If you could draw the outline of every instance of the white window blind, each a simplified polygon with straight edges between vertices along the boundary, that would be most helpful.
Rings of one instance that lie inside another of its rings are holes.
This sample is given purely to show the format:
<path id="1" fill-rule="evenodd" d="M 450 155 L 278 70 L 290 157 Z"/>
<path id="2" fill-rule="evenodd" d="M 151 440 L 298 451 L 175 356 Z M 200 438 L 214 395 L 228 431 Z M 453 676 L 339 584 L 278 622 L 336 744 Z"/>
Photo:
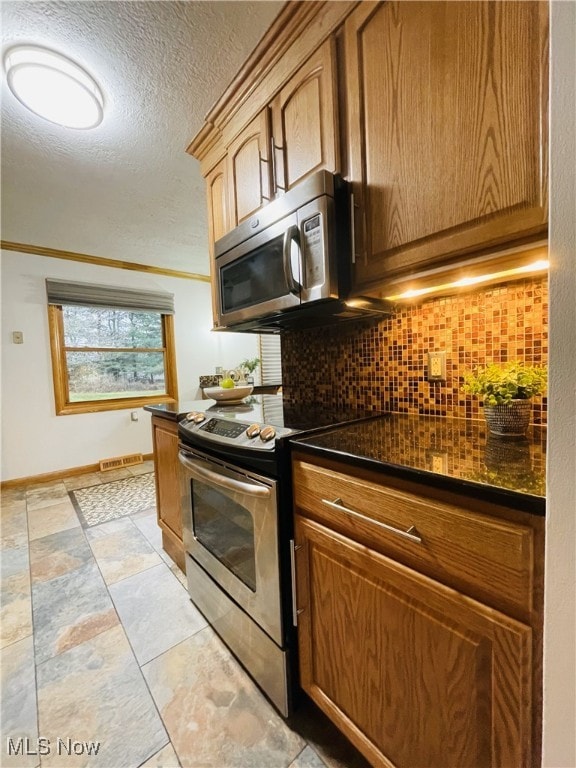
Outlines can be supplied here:
<path id="1" fill-rule="evenodd" d="M 259 338 L 259 343 L 261 366 L 261 381 L 262 385 L 274 385 L 282 383 L 281 346 L 281 338 L 279 334 L 261 334 Z"/>

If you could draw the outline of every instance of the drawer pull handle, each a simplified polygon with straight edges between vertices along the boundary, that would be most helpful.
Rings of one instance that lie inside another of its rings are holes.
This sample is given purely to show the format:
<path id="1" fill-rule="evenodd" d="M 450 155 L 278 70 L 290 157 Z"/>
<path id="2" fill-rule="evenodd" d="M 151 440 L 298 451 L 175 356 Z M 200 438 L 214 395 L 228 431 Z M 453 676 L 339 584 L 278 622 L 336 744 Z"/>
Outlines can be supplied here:
<path id="1" fill-rule="evenodd" d="M 407 530 L 402 530 L 371 518 L 363 514 L 353 510 L 345 506 L 341 498 L 337 498 L 333 501 L 322 499 L 322 502 L 332 508 L 337 509 L 355 517 L 363 520 L 409 540 L 418 543 L 422 543 L 422 539 L 414 525 L 410 526 Z"/>

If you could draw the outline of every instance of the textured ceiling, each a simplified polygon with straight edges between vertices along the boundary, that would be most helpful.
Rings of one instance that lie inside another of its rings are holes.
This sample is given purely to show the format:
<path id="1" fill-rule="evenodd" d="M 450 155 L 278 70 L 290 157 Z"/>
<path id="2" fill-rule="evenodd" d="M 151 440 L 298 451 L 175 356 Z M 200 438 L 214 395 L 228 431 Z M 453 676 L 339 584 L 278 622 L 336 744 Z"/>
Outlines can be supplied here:
<path id="1" fill-rule="evenodd" d="M 105 119 L 95 130 L 77 131 L 52 125 L 22 108 L 2 82 L 2 239 L 192 272 L 208 273 L 205 193 L 198 162 L 185 153 L 185 148 L 203 123 L 204 116 L 231 80 L 281 8 L 282 2 L 255 1 L 170 2 L 159 0 L 150 2 L 77 0 L 64 2 L 2 1 L 2 54 L 12 45 L 24 42 L 47 46 L 74 59 L 92 73 L 105 95 Z"/>

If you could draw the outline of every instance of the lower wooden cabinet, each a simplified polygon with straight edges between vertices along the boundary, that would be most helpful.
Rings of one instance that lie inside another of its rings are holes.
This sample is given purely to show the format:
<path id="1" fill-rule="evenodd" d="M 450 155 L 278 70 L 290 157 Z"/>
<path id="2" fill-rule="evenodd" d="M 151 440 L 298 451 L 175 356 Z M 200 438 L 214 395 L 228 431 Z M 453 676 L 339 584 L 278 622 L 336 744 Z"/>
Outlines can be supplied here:
<path id="1" fill-rule="evenodd" d="M 398 556 L 380 539 L 369 545 L 360 515 L 388 515 L 388 523 L 402 531 L 407 525 L 394 519 L 395 505 L 367 507 L 357 493 L 349 497 L 356 509 L 341 526 L 338 521 L 339 512 L 312 470 L 330 471 L 305 460 L 295 462 L 295 550 L 300 678 L 302 688 L 375 766 L 402 768 L 516 768 L 538 764 L 539 738 L 541 630 L 534 572 L 525 575 L 532 591 L 528 615 L 523 600 L 509 614 L 483 601 L 472 587 L 468 594 L 453 585 L 449 574 L 445 584 L 410 562 L 410 549 L 428 548 L 428 534 L 424 515 L 419 520 L 414 540 L 398 538 L 406 543 L 406 557 Z M 536 524 L 533 549 L 524 547 L 527 563 L 540 548 L 540 533 Z M 315 508 L 314 494 L 326 504 L 327 516 Z M 346 475 L 335 473 L 340 493 Z"/>
<path id="2" fill-rule="evenodd" d="M 165 550 L 183 571 L 185 571 L 184 549 L 182 538 L 181 503 L 180 494 L 178 448 L 178 422 L 153 416 L 152 421 L 153 448 L 154 456 L 158 523 L 162 531 L 162 543 Z"/>

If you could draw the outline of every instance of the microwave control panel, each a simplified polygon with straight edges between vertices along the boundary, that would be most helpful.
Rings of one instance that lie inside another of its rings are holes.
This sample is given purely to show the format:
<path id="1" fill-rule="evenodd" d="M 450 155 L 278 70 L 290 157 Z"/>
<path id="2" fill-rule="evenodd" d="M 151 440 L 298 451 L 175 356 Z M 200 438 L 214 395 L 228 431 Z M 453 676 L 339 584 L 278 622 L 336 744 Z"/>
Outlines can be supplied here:
<path id="1" fill-rule="evenodd" d="M 306 273 L 304 283 L 305 288 L 311 288 L 318 285 L 322 285 L 324 281 L 324 241 L 322 221 L 322 214 L 318 213 L 305 221 L 302 227 L 304 260 Z"/>

